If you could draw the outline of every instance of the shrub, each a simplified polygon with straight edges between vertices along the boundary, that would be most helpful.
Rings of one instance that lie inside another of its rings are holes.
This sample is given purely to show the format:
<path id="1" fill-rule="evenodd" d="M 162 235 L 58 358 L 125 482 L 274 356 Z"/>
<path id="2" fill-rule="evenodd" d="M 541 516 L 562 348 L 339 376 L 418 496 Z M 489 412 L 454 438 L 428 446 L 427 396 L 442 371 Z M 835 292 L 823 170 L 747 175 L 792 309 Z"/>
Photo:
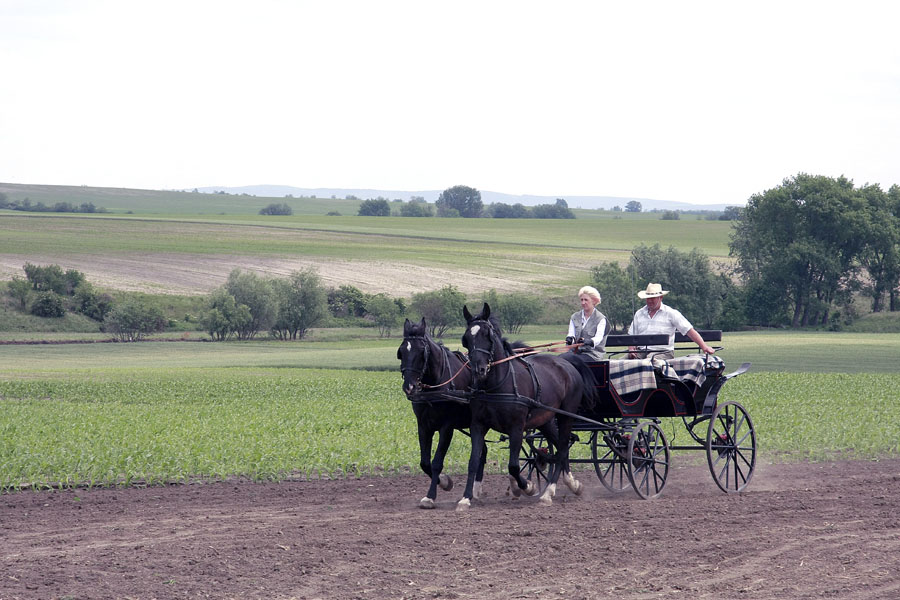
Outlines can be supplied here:
<path id="1" fill-rule="evenodd" d="M 149 306 L 130 299 L 122 302 L 111 310 L 104 320 L 103 325 L 103 330 L 114 335 L 119 341 L 128 342 L 139 341 L 148 335 L 165 329 L 167 320 L 157 306 Z"/>
<path id="2" fill-rule="evenodd" d="M 64 299 L 59 295 L 49 290 L 39 293 L 31 308 L 31 313 L 36 316 L 51 318 L 59 318 L 65 316 L 65 308 Z"/>

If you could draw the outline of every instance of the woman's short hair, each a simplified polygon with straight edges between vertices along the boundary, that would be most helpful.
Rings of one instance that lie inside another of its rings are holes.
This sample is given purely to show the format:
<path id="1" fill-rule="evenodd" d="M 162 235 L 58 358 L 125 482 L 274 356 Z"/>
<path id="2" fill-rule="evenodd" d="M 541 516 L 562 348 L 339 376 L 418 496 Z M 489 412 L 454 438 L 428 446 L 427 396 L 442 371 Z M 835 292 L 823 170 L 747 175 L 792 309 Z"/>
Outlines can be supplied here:
<path id="1" fill-rule="evenodd" d="M 578 292 L 579 297 L 583 294 L 587 295 L 594 301 L 595 305 L 600 304 L 601 298 L 599 291 L 595 288 L 591 286 L 585 286 L 580 288 Z"/>

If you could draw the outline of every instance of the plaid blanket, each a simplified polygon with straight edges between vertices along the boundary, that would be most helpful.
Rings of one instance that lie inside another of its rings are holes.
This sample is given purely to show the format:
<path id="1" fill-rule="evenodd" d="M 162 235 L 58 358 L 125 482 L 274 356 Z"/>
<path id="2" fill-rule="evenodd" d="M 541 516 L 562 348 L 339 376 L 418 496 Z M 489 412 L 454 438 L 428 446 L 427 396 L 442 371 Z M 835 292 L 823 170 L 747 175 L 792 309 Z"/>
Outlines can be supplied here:
<path id="1" fill-rule="evenodd" d="M 635 359 L 628 359 L 624 360 L 609 360 L 609 380 L 613 388 L 621 395 L 647 388 L 652 388 L 656 387 L 655 369 L 650 359 L 639 360 Z"/>
<path id="2" fill-rule="evenodd" d="M 701 386 L 705 379 L 705 359 L 703 355 L 690 355 L 671 359 L 667 361 L 659 359 L 629 360 L 609 360 L 609 375 L 610 383 L 620 395 L 626 394 L 644 389 L 651 389 L 656 387 L 656 371 L 666 377 L 676 378 Z M 709 355 L 709 366 L 717 370 L 724 366 L 723 360 L 714 355 Z"/>
<path id="3" fill-rule="evenodd" d="M 706 378 L 705 371 L 707 364 L 707 360 L 704 355 L 687 355 L 689 356 L 678 357 L 665 361 L 659 361 L 664 364 L 658 365 L 660 373 L 667 377 L 676 377 L 685 382 L 692 382 L 698 387 L 702 385 Z M 708 362 L 708 366 L 712 369 L 717 370 L 724 367 L 724 363 L 721 358 L 714 355 L 709 355 Z"/>

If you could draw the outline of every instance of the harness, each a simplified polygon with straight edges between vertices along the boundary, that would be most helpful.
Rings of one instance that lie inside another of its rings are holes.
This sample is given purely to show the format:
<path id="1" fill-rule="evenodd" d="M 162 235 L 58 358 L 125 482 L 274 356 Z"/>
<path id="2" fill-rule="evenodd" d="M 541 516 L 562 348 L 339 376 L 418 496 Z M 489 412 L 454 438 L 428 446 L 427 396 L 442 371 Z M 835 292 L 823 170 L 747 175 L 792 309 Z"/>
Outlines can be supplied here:
<path id="1" fill-rule="evenodd" d="M 430 407 L 435 400 L 449 400 L 461 403 L 468 403 L 468 399 L 462 392 L 457 390 L 454 380 L 469 363 L 464 362 L 461 368 L 447 380 L 435 385 L 424 383 L 422 380 L 428 370 L 430 358 L 432 354 L 431 347 L 432 341 L 425 335 L 404 337 L 404 341 L 421 340 L 423 344 L 423 357 L 422 368 L 418 370 L 412 367 L 401 367 L 401 372 L 405 377 L 408 372 L 414 375 L 422 388 L 427 388 L 408 395 L 408 399 L 414 404 L 428 404 Z M 440 355 L 440 364 L 437 377 L 439 381 L 443 379 L 446 373 L 450 373 L 450 362 L 449 351 L 444 345 L 437 345 L 441 350 Z M 440 389 L 447 385 L 448 389 Z"/>
<path id="2" fill-rule="evenodd" d="M 526 420 L 531 417 L 532 409 L 554 410 L 542 404 L 540 400 L 541 392 L 541 384 L 535 372 L 533 364 L 522 355 L 512 355 L 495 361 L 494 347 L 497 334 L 491 323 L 485 320 L 476 321 L 490 332 L 488 337 L 490 344 L 489 349 L 475 348 L 470 352 L 487 354 L 489 368 L 497 365 L 506 364 L 506 373 L 499 382 L 489 389 L 472 387 L 469 392 L 474 396 L 494 402 L 520 404 L 527 406 L 529 410 Z M 519 393 L 517 378 L 515 374 L 514 363 L 521 363 L 525 368 L 531 379 L 535 393 L 534 398 Z M 512 380 L 513 392 L 501 392 L 493 391 L 501 388 L 510 379 Z"/>

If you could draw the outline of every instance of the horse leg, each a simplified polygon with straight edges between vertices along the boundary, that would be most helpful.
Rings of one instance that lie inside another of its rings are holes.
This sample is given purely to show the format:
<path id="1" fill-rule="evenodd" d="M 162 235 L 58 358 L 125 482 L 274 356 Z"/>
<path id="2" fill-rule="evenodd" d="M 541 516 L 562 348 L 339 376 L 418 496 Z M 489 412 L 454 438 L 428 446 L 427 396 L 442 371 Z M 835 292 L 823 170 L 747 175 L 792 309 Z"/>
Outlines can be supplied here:
<path id="1" fill-rule="evenodd" d="M 487 452 L 486 441 L 483 445 L 480 464 L 478 469 L 473 487 L 473 497 L 477 499 L 485 497 L 483 487 L 484 469 L 486 464 Z"/>
<path id="2" fill-rule="evenodd" d="M 451 489 L 453 484 L 451 479 L 446 475 L 442 473 L 445 456 L 449 448 L 453 435 L 453 428 L 445 426 L 439 430 L 439 439 L 434 456 L 429 465 L 428 471 L 431 477 L 431 481 L 427 495 L 420 500 L 419 505 L 421 508 L 430 509 L 435 507 L 434 502 L 436 498 L 437 490 L 438 485 L 445 490 Z"/>
<path id="3" fill-rule="evenodd" d="M 481 462 L 485 444 L 485 429 L 479 424 L 473 422 L 470 427 L 471 447 L 470 459 L 468 464 L 467 481 L 463 496 L 457 505 L 457 511 L 466 511 L 471 505 L 471 501 L 473 497 L 474 481 Z"/>
<path id="4" fill-rule="evenodd" d="M 565 441 L 565 450 L 558 453 L 560 471 L 564 484 L 576 495 L 581 495 L 584 489 L 581 483 L 575 479 L 570 470 L 569 453 L 569 446 L 568 441 L 571 435 L 572 421 L 570 417 L 560 416 L 559 422 L 560 439 Z"/>
<path id="5" fill-rule="evenodd" d="M 554 418 L 538 428 L 554 450 L 554 459 L 549 466 L 547 476 L 548 485 L 540 498 L 540 504 L 547 506 L 551 505 L 556 492 L 557 482 L 559 477 L 561 465 L 560 459 L 561 455 L 561 445 L 559 431 L 557 425 L 557 420 Z"/>
<path id="6" fill-rule="evenodd" d="M 509 457 L 508 468 L 510 483 L 510 491 L 514 497 L 518 497 L 523 492 L 529 496 L 533 496 L 537 491 L 537 487 L 531 480 L 527 480 L 522 477 L 519 462 L 519 456 L 523 440 L 523 432 L 516 428 L 513 433 L 509 434 Z"/>

